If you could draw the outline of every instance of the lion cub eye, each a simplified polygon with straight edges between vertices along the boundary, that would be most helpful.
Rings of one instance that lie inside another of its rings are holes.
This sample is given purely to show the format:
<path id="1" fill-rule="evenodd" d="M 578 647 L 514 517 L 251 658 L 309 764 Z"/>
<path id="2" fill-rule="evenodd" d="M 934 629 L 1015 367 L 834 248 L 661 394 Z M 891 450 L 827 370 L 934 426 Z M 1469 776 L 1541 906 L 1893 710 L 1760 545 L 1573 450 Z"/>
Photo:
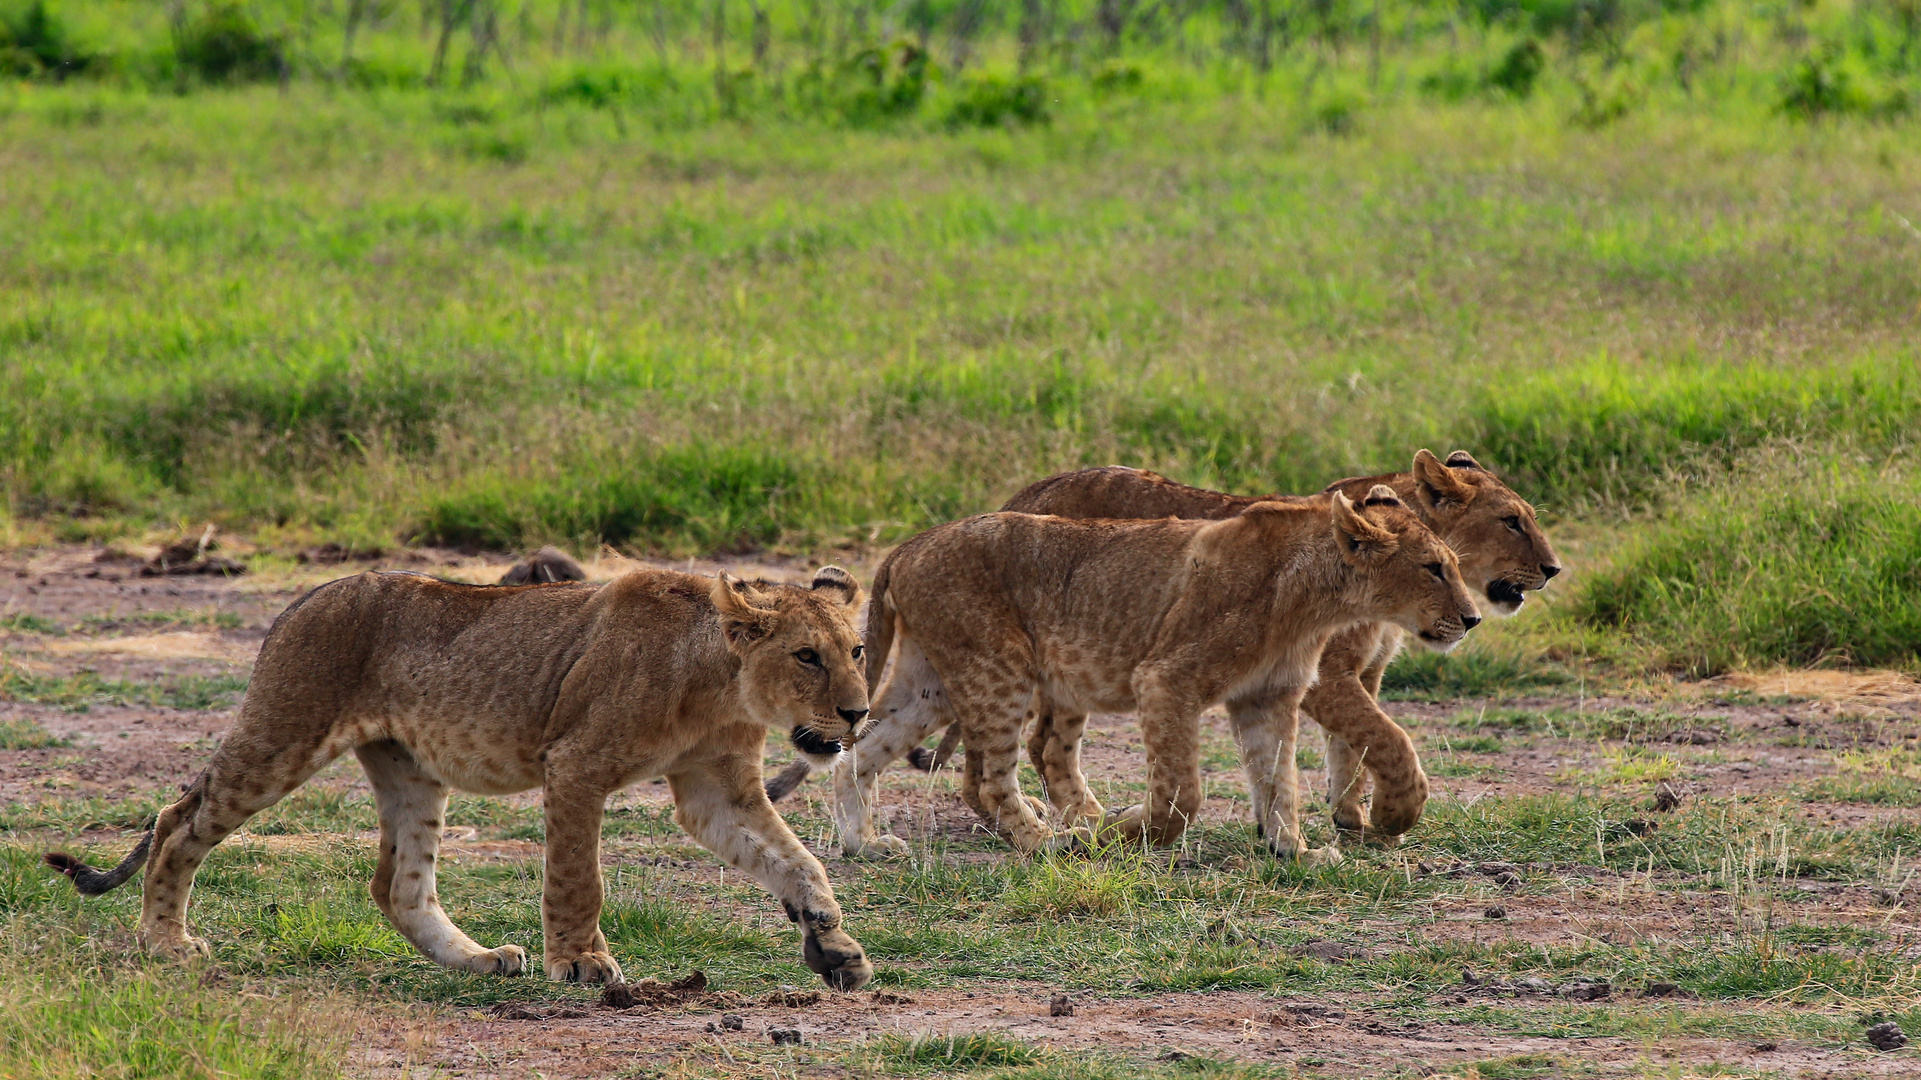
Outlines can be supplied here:
<path id="1" fill-rule="evenodd" d="M 855 645 L 852 650 L 852 658 L 856 660 L 862 659 L 864 655 L 864 647 L 860 645 Z"/>
<path id="2" fill-rule="evenodd" d="M 1520 517 L 1517 515 L 1512 515 L 1503 519 L 1504 523 L 1512 530 L 1519 533 L 1524 531 L 1522 526 Z"/>
<path id="3" fill-rule="evenodd" d="M 804 648 L 792 654 L 802 665 L 820 667 L 820 658 L 817 652 L 810 648 Z"/>
<path id="4" fill-rule="evenodd" d="M 1445 575 L 1443 563 L 1438 562 L 1430 562 L 1424 566 L 1430 573 L 1438 579 L 1445 580 Z"/>

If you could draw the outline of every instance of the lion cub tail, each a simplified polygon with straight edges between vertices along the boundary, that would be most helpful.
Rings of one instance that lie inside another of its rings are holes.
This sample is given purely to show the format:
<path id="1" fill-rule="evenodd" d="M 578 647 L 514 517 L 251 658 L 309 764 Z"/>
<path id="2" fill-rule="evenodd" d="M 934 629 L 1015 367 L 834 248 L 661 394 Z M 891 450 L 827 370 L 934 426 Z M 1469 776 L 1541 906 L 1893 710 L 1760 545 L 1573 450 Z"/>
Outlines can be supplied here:
<path id="1" fill-rule="evenodd" d="M 866 666 L 865 675 L 870 694 L 876 693 L 892 647 L 897 621 L 897 613 L 888 596 L 891 562 L 891 558 L 876 571 L 871 590 L 864 631 L 863 649 Z"/>
<path id="2" fill-rule="evenodd" d="M 101 895 L 125 883 L 148 859 L 153 839 L 153 831 L 151 827 L 131 852 L 118 864 L 109 870 L 101 871 L 64 852 L 49 852 L 43 857 L 46 864 L 71 878 L 79 892 L 85 895 Z"/>

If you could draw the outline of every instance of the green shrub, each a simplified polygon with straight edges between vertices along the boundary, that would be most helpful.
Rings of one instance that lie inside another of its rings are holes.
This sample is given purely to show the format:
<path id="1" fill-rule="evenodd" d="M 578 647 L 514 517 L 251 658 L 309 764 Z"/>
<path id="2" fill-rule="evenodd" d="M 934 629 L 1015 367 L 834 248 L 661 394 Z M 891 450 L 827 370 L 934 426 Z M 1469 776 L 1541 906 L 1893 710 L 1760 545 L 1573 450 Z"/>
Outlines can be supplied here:
<path id="1" fill-rule="evenodd" d="M 1538 41 L 1530 37 L 1518 43 L 1506 52 L 1501 61 L 1489 75 L 1487 80 L 1489 85 L 1517 98 L 1526 98 L 1532 95 L 1536 83 L 1546 65 L 1546 54 Z"/>
<path id="2" fill-rule="evenodd" d="M 49 77 L 60 79 L 82 72 L 98 58 L 84 51 L 72 38 L 64 23 L 44 0 L 34 0 L 23 9 L 0 14 L 0 73 L 26 78 Z"/>
<path id="3" fill-rule="evenodd" d="M 175 25 L 173 49 L 182 68 L 211 83 L 237 83 L 267 81 L 282 78 L 288 71 L 284 36 L 262 32 L 244 6 L 232 0 L 215 0 L 194 16 L 182 17 Z"/>
<path id="4" fill-rule="evenodd" d="M 898 41 L 891 46 L 869 45 L 836 62 L 816 64 L 799 76 L 795 83 L 796 100 L 802 109 L 824 114 L 833 120 L 855 126 L 868 126 L 909 116 L 919 109 L 937 72 L 927 52 L 909 41 Z"/>
<path id="5" fill-rule="evenodd" d="M 826 480 L 807 476 L 785 453 L 755 448 L 695 446 L 665 450 L 623 463 L 596 461 L 583 463 L 584 474 L 503 480 L 485 475 L 432 504 L 417 532 L 420 538 L 434 542 L 516 550 L 539 540 L 563 538 L 587 547 L 628 542 L 707 551 L 746 552 L 774 543 L 782 534 L 781 498 L 806 486 L 817 490 Z"/>
<path id="6" fill-rule="evenodd" d="M 1050 118 L 1047 85 L 1037 77 L 1024 76 L 1008 79 L 985 77 L 966 80 L 946 116 L 946 123 L 952 128 L 969 127 L 1019 126 L 1046 123 Z"/>
<path id="7" fill-rule="evenodd" d="M 1913 668 L 1921 664 L 1921 477 L 1872 469 L 1775 461 L 1773 457 L 1735 472 L 1733 479 L 1683 500 L 1669 519 L 1643 527 L 1610 568 L 1587 579 L 1574 600 L 1575 615 L 1590 625 L 1622 631 L 1662 649 L 1671 665 L 1703 676 L 1738 667 L 1812 663 L 1836 658 L 1855 663 Z"/>

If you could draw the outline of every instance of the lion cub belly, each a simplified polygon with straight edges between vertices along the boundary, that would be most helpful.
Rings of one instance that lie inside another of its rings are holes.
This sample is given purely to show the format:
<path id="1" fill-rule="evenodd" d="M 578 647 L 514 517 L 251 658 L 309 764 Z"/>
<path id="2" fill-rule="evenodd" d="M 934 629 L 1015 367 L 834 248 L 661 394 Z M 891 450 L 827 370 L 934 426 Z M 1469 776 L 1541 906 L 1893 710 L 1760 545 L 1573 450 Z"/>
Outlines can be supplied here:
<path id="1" fill-rule="evenodd" d="M 512 794 L 540 786 L 545 779 L 534 740 L 506 737 L 492 725 L 442 721 L 436 722 L 402 720 L 391 725 L 394 739 L 402 744 L 428 773 L 451 788 L 478 794 L 493 795 Z"/>

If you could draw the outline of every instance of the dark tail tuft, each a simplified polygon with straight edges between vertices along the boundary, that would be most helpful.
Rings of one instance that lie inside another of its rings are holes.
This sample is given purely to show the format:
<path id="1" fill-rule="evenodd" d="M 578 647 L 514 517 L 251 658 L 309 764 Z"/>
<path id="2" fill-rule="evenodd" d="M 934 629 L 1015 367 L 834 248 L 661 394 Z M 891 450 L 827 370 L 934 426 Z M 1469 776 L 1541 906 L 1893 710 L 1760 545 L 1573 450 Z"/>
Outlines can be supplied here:
<path id="1" fill-rule="evenodd" d="M 915 769 L 925 772 L 933 772 L 937 767 L 935 763 L 935 751 L 929 748 L 916 746 L 907 755 L 907 762 Z"/>
<path id="2" fill-rule="evenodd" d="M 776 775 L 765 782 L 765 791 L 770 802 L 777 802 L 784 798 L 809 777 L 812 768 L 804 758 L 793 762 Z"/>
<path id="3" fill-rule="evenodd" d="M 49 866 L 72 879 L 78 891 L 86 896 L 103 894 L 125 883 L 145 862 L 149 854 L 153 836 L 151 828 L 131 852 L 117 865 L 110 870 L 101 871 L 63 852 L 51 852 L 44 855 L 44 861 Z"/>

